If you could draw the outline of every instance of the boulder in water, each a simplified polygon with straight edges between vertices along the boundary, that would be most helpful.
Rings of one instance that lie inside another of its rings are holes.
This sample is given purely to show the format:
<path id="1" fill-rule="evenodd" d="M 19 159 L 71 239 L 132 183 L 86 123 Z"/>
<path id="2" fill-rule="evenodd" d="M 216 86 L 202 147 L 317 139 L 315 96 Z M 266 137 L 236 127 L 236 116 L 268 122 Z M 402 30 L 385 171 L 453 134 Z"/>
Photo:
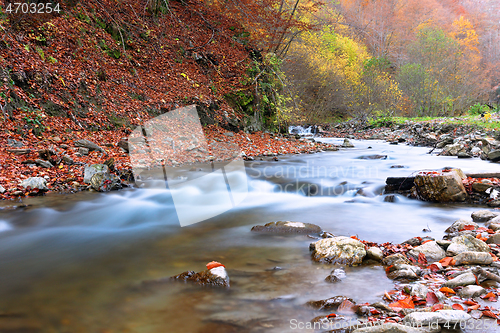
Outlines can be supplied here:
<path id="1" fill-rule="evenodd" d="M 255 232 L 270 233 L 282 233 L 305 234 L 318 234 L 323 230 L 318 226 L 313 224 L 300 222 L 282 221 L 268 223 L 263 226 L 259 225 L 252 227 L 251 231 Z"/>
<path id="2" fill-rule="evenodd" d="M 461 176 L 462 172 L 458 172 L 455 168 L 450 170 L 427 172 L 422 172 L 415 177 L 415 183 L 418 194 L 423 200 L 435 202 L 459 202 L 464 201 L 467 197 L 467 193 L 463 184 Z"/>
<path id="3" fill-rule="evenodd" d="M 352 143 L 348 138 L 345 138 L 343 144 L 342 143 L 341 147 L 346 148 L 353 148 L 355 147 Z"/>
<path id="4" fill-rule="evenodd" d="M 352 265 L 360 264 L 366 255 L 364 244 L 354 238 L 340 236 L 336 237 L 323 239 L 311 244 L 312 258 L 314 261 L 330 263 L 336 263 Z"/>
<path id="5" fill-rule="evenodd" d="M 474 222 L 487 222 L 493 219 L 498 216 L 499 216 L 499 213 L 490 211 L 491 210 L 482 210 L 471 213 L 471 216 Z"/>
<path id="6" fill-rule="evenodd" d="M 338 308 L 343 302 L 348 301 L 352 303 L 355 303 L 352 299 L 345 296 L 336 296 L 324 300 L 314 301 L 310 301 L 306 303 L 306 305 L 315 309 L 320 310 L 337 310 Z"/>
<path id="7" fill-rule="evenodd" d="M 230 287 L 229 277 L 225 269 L 225 266 L 218 262 L 213 261 L 207 264 L 207 270 L 202 271 L 197 273 L 193 271 L 187 271 L 182 273 L 178 275 L 172 276 L 171 279 L 183 281 L 188 282 L 193 282 L 200 285 L 207 285 L 223 287 Z"/>

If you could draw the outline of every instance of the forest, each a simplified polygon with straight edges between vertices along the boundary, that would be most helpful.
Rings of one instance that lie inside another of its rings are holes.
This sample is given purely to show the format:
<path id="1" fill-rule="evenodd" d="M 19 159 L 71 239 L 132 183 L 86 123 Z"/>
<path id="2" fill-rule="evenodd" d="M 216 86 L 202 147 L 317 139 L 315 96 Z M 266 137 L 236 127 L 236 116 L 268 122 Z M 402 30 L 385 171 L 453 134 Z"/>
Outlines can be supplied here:
<path id="1" fill-rule="evenodd" d="M 14 109 L 26 114 L 28 128 L 38 124 L 45 108 L 49 115 L 66 115 L 80 128 L 133 126 L 142 120 L 169 110 L 174 106 L 195 103 L 207 106 L 209 121 L 252 131 L 264 128 L 279 131 L 294 123 L 322 123 L 349 119 L 391 116 L 416 117 L 453 116 L 496 109 L 500 94 L 500 30 L 497 16 L 500 4 L 493 0 L 336 0 L 332 1 L 306 0 L 223 0 L 187 1 L 146 0 L 133 2 L 95 1 L 84 2 L 68 1 L 61 2 L 61 12 L 49 14 L 9 13 L 6 6 L 1 14 L 3 83 L 0 94 L 3 116 L 11 116 Z M 154 88 L 146 82 L 155 82 Z"/>
<path id="2" fill-rule="evenodd" d="M 410 117 L 435 116 L 454 116 L 463 114 L 468 111 L 481 113 L 481 103 L 495 108 L 499 100 L 500 66 L 500 32 L 497 14 L 500 4 L 495 1 L 453 0 L 427 0 L 423 1 L 377 0 L 299 1 L 279 1 L 248 2 L 229 2 L 234 14 L 260 43 L 261 48 L 267 53 L 272 52 L 281 60 L 287 91 L 283 96 L 292 100 L 282 111 L 285 119 L 299 109 L 302 116 L 310 120 L 394 115 Z M 271 12 L 259 8 L 272 8 Z"/>

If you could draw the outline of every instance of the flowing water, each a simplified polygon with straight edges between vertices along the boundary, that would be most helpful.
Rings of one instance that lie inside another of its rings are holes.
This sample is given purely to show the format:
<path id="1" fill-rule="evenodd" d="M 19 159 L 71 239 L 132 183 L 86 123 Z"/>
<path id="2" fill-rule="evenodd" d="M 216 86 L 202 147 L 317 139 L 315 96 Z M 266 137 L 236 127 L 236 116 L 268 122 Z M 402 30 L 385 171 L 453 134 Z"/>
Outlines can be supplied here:
<path id="1" fill-rule="evenodd" d="M 304 236 L 263 235 L 250 232 L 252 226 L 278 220 L 287 220 L 313 223 L 336 235 L 356 235 L 361 239 L 378 242 L 401 242 L 411 237 L 426 235 L 441 239 L 445 229 L 458 218 L 467 218 L 477 207 L 462 205 L 443 205 L 421 202 L 398 196 L 396 202 L 385 202 L 382 192 L 386 176 L 407 176 L 419 170 L 457 166 L 466 172 L 498 171 L 498 165 L 479 160 L 438 157 L 427 154 L 429 149 L 387 144 L 382 142 L 352 140 L 357 148 L 307 155 L 283 156 L 279 161 L 261 160 L 245 163 L 250 190 L 246 199 L 236 208 L 204 222 L 180 228 L 169 190 L 136 189 L 104 194 L 82 193 L 67 196 L 57 195 L 31 199 L 30 206 L 22 210 L 0 210 L 0 332 L 294 332 L 292 323 L 306 322 L 323 313 L 303 307 L 304 302 L 342 295 L 351 297 L 359 303 L 380 301 L 384 291 L 393 288 L 393 282 L 386 277 L 382 265 L 346 268 L 347 278 L 334 285 L 323 281 L 334 267 L 311 262 L 308 248 L 313 239 Z M 226 267 L 232 283 L 230 289 L 211 288 L 175 282 L 147 283 L 142 282 L 170 276 L 189 270 L 202 271 L 211 260 L 221 261 Z M 340 145 L 342 139 L 323 139 Z M 424 228 L 432 229 L 430 233 L 422 233 Z M 371 155 L 382 155 L 372 160 Z"/>

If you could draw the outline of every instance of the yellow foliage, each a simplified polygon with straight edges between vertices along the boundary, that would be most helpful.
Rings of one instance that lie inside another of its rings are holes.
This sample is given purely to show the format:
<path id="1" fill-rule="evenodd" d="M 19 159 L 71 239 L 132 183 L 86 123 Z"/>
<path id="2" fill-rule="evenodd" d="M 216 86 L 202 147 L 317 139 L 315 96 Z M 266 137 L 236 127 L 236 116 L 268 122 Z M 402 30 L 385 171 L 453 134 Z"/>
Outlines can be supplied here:
<path id="1" fill-rule="evenodd" d="M 473 52 L 479 53 L 478 47 L 479 43 L 479 39 L 477 34 L 471 22 L 467 19 L 460 15 L 460 19 L 454 21 L 452 25 L 453 30 L 451 35 L 459 44 Z"/>

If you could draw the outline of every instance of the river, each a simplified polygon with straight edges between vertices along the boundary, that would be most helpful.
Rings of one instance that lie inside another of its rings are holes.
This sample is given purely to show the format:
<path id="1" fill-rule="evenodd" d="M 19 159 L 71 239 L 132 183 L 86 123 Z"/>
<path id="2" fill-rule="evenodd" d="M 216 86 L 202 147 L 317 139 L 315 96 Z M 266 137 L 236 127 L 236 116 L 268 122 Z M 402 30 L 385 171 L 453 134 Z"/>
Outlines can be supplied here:
<path id="1" fill-rule="evenodd" d="M 342 295 L 349 296 L 359 303 L 380 301 L 384 292 L 393 288 L 393 282 L 386 277 L 382 265 L 346 268 L 347 278 L 340 283 L 332 284 L 323 281 L 334 267 L 311 262 L 308 248 L 313 239 L 303 236 L 262 235 L 250 232 L 251 226 L 282 220 L 314 223 L 336 235 L 356 235 L 361 239 L 377 242 L 401 242 L 414 236 L 442 237 L 446 228 L 459 218 L 466 218 L 478 208 L 461 204 L 444 205 L 421 202 L 397 196 L 396 202 L 385 202 L 382 192 L 386 177 L 407 176 L 419 170 L 457 166 L 466 172 L 498 171 L 498 165 L 481 160 L 431 156 L 428 148 L 392 145 L 379 141 L 353 141 L 355 148 L 305 155 L 281 156 L 277 162 L 269 158 L 245 163 L 250 190 L 245 200 L 234 209 L 206 221 L 180 228 L 169 190 L 131 189 L 108 193 L 80 193 L 72 195 L 50 195 L 26 200 L 27 208 L 15 210 L 0 210 L 0 332 L 173 332 L 293 332 L 290 322 L 305 322 L 322 313 L 303 307 L 304 302 Z M 231 289 L 223 290 L 175 282 L 144 285 L 142 281 L 171 276 L 187 270 L 201 271 L 212 259 L 225 264 L 231 280 Z M 327 142 L 342 144 L 342 139 L 322 139 Z M 369 159 L 368 155 L 383 155 L 382 159 Z M 358 194 L 361 187 L 366 195 Z M 423 233 L 425 227 L 432 231 Z"/>

